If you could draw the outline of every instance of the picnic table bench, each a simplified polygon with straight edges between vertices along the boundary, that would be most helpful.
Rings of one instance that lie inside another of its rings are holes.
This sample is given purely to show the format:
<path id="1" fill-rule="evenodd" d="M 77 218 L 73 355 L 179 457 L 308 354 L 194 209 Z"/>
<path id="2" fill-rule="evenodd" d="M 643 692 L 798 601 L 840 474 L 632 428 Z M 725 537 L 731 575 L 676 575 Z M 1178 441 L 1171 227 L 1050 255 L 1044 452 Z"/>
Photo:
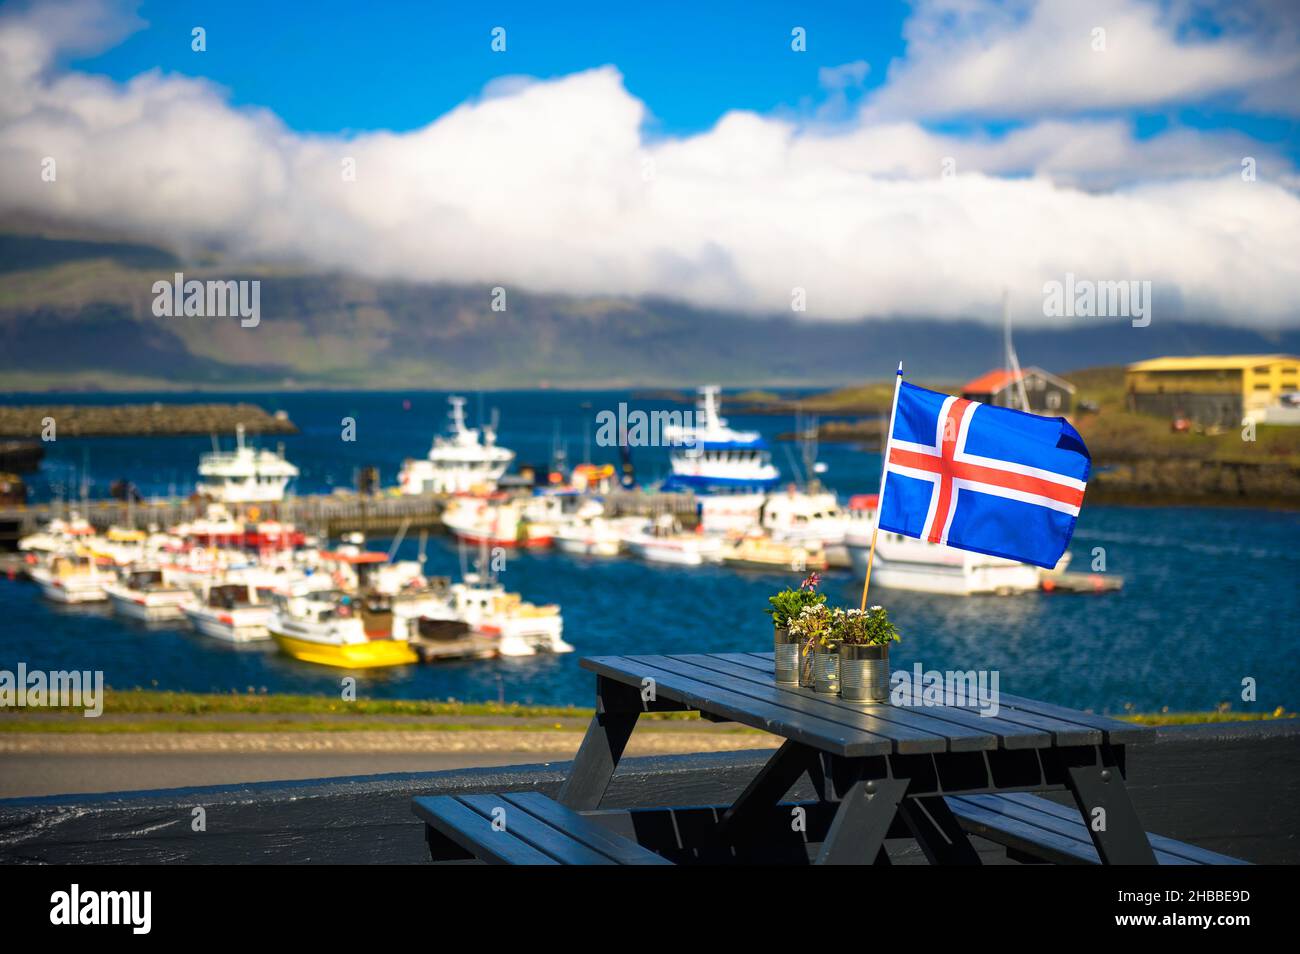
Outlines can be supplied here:
<path id="1" fill-rule="evenodd" d="M 434 858 L 471 855 L 503 863 L 808 862 L 811 848 L 815 863 L 890 863 L 883 842 L 888 838 L 913 838 L 931 863 L 980 864 L 968 832 L 1005 845 L 1013 860 L 1116 864 L 1222 864 L 1236 861 L 1144 831 L 1125 786 L 1125 745 L 1149 737 L 1151 729 L 1018 696 L 1000 694 L 996 716 L 957 704 L 918 707 L 851 702 L 803 688 L 775 684 L 772 653 L 593 656 L 580 664 L 596 674 L 597 708 L 557 802 L 535 793 L 417 798 L 413 809 L 424 820 Z M 641 713 L 692 710 L 713 721 L 731 721 L 778 735 L 784 741 L 732 805 L 601 809 L 601 802 Z M 783 801 L 802 776 L 807 775 L 818 798 L 797 804 Z M 1029 793 L 1069 792 L 1073 809 Z"/>

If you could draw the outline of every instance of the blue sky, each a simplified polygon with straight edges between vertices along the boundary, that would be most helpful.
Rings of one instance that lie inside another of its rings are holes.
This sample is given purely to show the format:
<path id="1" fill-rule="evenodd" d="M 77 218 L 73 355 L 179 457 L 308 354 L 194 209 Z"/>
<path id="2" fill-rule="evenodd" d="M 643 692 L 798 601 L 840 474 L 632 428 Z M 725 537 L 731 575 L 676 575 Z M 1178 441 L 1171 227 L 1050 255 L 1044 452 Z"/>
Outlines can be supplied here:
<path id="1" fill-rule="evenodd" d="M 409 2 L 370 4 L 326 0 L 306 6 L 238 1 L 216 4 L 144 2 L 139 15 L 151 24 L 113 49 L 71 65 L 124 80 L 151 68 L 205 76 L 229 88 L 234 104 L 268 106 L 295 130 L 321 132 L 379 129 L 405 130 L 421 126 L 479 93 L 493 78 L 514 73 L 547 78 L 613 63 L 621 70 L 629 91 L 647 102 L 665 134 L 694 132 L 712 125 L 726 110 L 794 108 L 819 95 L 818 68 L 862 59 L 881 65 L 902 51 L 901 28 L 908 7 L 901 2 L 827 3 L 793 15 L 792 5 L 768 3 L 647 4 L 567 3 L 558 17 L 555 4 L 440 4 Z M 803 26 L 809 33 L 808 53 L 794 56 L 789 47 L 792 27 Z M 196 25 L 207 28 L 208 51 L 200 57 L 190 51 L 190 30 Z M 490 32 L 496 25 L 507 29 L 507 53 L 490 51 Z M 866 78 L 868 87 L 884 79 L 880 70 Z"/>
<path id="2" fill-rule="evenodd" d="M 208 78 L 229 90 L 233 105 L 268 107 L 295 131 L 328 133 L 419 128 L 480 93 L 488 82 L 509 74 L 551 78 L 611 63 L 620 70 L 630 93 L 644 101 L 652 115 L 650 134 L 679 135 L 706 130 L 730 109 L 807 115 L 827 100 L 818 78 L 820 68 L 864 60 L 871 66 L 862 84 L 848 93 L 851 104 L 885 82 L 889 62 L 906 54 L 903 28 L 911 6 L 895 0 L 820 3 L 810 10 L 786 2 L 617 4 L 578 2 L 563 5 L 528 3 L 486 5 L 406 2 L 375 4 L 322 0 L 309 7 L 242 0 L 217 4 L 145 1 L 138 13 L 150 26 L 98 55 L 69 61 L 69 66 L 123 80 L 152 69 Z M 1238 130 L 1300 161 L 1300 126 L 1294 120 L 1225 108 L 1212 97 L 1200 104 L 1171 103 L 1152 109 L 1099 111 L 1095 116 L 1123 115 L 1139 140 L 1177 126 L 1210 130 Z M 996 135 L 1022 125 L 1022 119 L 957 118 L 926 122 L 928 128 L 958 134 L 982 129 Z M 190 30 L 196 25 L 207 29 L 208 51 L 199 55 L 190 50 Z M 507 29 L 507 54 L 490 51 L 490 31 L 497 25 Z M 793 26 L 807 29 L 807 53 L 794 54 L 789 45 Z M 1201 20 L 1195 34 L 1219 35 L 1214 23 Z"/>

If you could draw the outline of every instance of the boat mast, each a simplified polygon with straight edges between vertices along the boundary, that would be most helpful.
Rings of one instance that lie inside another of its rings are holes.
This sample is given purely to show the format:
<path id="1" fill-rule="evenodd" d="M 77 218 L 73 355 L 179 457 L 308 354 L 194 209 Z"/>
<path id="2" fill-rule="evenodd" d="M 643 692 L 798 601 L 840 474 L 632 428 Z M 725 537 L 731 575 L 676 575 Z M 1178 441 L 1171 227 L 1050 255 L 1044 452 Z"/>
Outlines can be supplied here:
<path id="1" fill-rule="evenodd" d="M 1012 340 L 1010 311 L 1009 306 L 1009 292 L 1004 287 L 1002 303 L 1004 334 L 1004 369 L 1013 379 L 1015 386 L 1012 406 L 1024 411 L 1029 411 L 1029 404 L 1020 365 Z"/>

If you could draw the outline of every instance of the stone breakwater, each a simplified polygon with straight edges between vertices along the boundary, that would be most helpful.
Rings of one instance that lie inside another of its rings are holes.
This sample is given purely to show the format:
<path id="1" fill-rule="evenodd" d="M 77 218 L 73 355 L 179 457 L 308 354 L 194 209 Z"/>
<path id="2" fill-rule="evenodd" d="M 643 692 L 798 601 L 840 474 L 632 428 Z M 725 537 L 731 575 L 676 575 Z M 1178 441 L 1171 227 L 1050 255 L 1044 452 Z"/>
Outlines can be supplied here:
<path id="1" fill-rule="evenodd" d="M 270 413 L 261 407 L 247 403 L 220 403 L 180 404 L 156 402 L 147 404 L 94 405 L 0 405 L 0 436 L 33 439 L 49 439 L 52 419 L 54 438 L 113 436 L 186 436 L 233 433 L 241 423 L 248 434 L 297 434 L 299 429 L 282 412 Z"/>

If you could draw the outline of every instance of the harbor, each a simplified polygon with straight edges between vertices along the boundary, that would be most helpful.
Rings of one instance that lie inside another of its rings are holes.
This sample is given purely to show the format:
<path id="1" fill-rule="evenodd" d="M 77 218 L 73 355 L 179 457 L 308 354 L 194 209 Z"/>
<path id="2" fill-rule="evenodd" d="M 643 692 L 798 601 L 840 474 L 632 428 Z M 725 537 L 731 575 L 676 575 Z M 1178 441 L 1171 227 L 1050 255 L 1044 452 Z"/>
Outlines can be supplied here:
<path id="1" fill-rule="evenodd" d="M 296 579 L 329 580 L 331 595 L 291 614 L 299 623 L 338 611 L 340 596 L 362 592 L 356 564 L 341 589 L 334 579 L 343 553 L 383 568 L 398 617 L 417 606 L 405 649 L 371 669 L 340 648 L 342 668 L 316 661 L 309 647 L 277 643 L 270 631 L 245 643 L 211 637 L 182 611 L 172 619 L 132 620 L 108 600 L 65 605 L 49 602 L 26 577 L 33 568 L 30 551 L 0 556 L 0 586 L 17 619 L 21 651 L 38 659 L 69 640 L 103 664 L 114 686 L 153 685 L 192 692 L 263 686 L 270 691 L 329 691 L 337 672 L 364 672 L 365 692 L 387 698 L 483 698 L 542 704 L 580 703 L 584 681 L 568 652 L 508 657 L 450 596 L 483 568 L 526 605 L 555 605 L 564 644 L 583 654 L 669 640 L 683 647 L 742 649 L 756 638 L 750 627 L 717 628 L 704 616 L 673 614 L 674 605 L 710 605 L 723 614 L 762 604 L 772 589 L 820 571 L 828 591 L 850 596 L 861 581 L 876 501 L 865 490 L 878 480 L 879 454 L 846 444 L 822 444 L 813 455 L 786 453 L 770 438 L 790 425 L 779 415 L 728 415 L 715 405 L 703 426 L 728 429 L 739 454 L 759 453 L 754 488 L 713 494 L 706 488 L 658 489 L 679 459 L 686 479 L 702 480 L 701 464 L 670 448 L 636 451 L 637 485 L 621 487 L 616 450 L 591 445 L 594 411 L 627 398 L 579 392 L 489 399 L 497 412 L 456 416 L 446 396 L 284 396 L 304 434 L 285 438 L 283 466 L 267 457 L 273 472 L 293 467 L 280 499 L 215 504 L 210 496 L 48 499 L 4 511 L 13 545 L 55 521 L 80 521 L 95 540 L 142 535 L 113 545 L 158 546 L 172 564 L 183 554 L 190 582 L 218 571 L 238 577 L 269 572 L 271 587 L 292 594 Z M 1275 514 L 1104 508 L 1089 510 L 1063 567 L 1049 573 L 969 555 L 945 567 L 923 542 L 884 538 L 876 555 L 875 586 L 928 632 L 926 663 L 967 651 L 944 635 L 955 621 L 994 659 L 1021 646 L 1019 666 L 1074 702 L 1110 711 L 1213 708 L 1231 695 L 1231 687 L 1163 677 L 1083 691 L 1052 658 L 1114 643 L 1106 655 L 1142 652 L 1143 635 L 1129 623 L 1136 606 L 1177 606 L 1180 581 L 1200 571 L 1197 544 L 1178 544 L 1182 526 L 1202 525 L 1195 539 L 1256 539 L 1241 552 L 1258 552 L 1232 586 L 1269 587 L 1293 558 Z M 358 447 L 325 434 L 321 425 L 352 411 L 364 425 L 377 407 L 408 406 L 382 444 L 403 443 L 406 455 L 379 468 L 392 481 L 365 494 L 343 488 L 375 455 L 374 443 Z M 481 473 L 455 484 L 456 467 L 432 470 L 451 482 L 437 491 L 400 478 L 487 439 L 462 434 L 489 417 L 497 423 L 496 487 L 482 487 Z M 111 458 L 141 444 L 101 438 L 91 457 L 74 444 L 52 446 L 51 472 L 58 473 L 60 453 L 73 465 L 63 488 L 104 487 L 124 471 Z M 175 466 L 153 469 L 170 484 L 188 459 L 197 487 L 199 460 L 214 461 L 211 440 L 148 438 L 155 459 L 182 454 Z M 1237 612 L 1233 622 L 1266 647 L 1272 629 Z M 166 486 L 136 471 L 144 491 Z M 609 593 L 623 599 L 612 625 Z M 310 492 L 323 479 L 336 484 L 331 493 Z M 160 672 L 156 661 L 163 646 L 171 662 Z M 1199 637 L 1187 631 L 1182 638 L 1189 651 Z M 262 620 L 276 611 L 270 596 Z M 342 633 L 334 621 L 320 631 Z"/>

